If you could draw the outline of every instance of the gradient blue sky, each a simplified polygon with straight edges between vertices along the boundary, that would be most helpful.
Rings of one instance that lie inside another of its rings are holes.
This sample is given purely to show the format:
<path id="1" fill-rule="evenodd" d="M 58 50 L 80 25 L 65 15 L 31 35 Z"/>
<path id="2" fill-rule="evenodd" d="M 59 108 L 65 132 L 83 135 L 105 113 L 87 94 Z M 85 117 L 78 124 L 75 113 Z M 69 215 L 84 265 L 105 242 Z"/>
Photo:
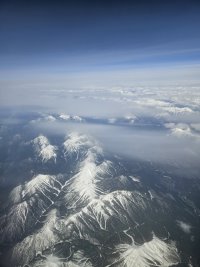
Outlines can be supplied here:
<path id="1" fill-rule="evenodd" d="M 189 65 L 189 71 L 195 71 L 192 77 L 198 73 L 200 61 L 200 1 L 184 0 L 168 0 L 108 1 L 36 1 L 11 1 L 7 0 L 0 3 L 0 81 L 32 79 L 41 79 L 42 75 L 46 78 L 50 76 L 58 79 L 66 75 L 81 73 L 115 71 L 136 69 L 145 70 L 155 68 L 169 69 L 173 66 L 181 66 L 185 69 Z"/>

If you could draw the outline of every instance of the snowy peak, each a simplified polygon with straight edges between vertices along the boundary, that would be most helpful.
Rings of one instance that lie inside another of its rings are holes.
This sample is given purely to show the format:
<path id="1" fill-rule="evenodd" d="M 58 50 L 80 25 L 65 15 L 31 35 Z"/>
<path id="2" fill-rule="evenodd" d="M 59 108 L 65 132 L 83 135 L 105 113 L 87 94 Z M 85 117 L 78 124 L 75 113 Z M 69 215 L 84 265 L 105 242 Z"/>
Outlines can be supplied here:
<path id="1" fill-rule="evenodd" d="M 78 173 L 71 178 L 68 182 L 66 187 L 65 188 L 66 195 L 65 196 L 65 201 L 74 207 L 81 205 L 87 204 L 92 200 L 104 194 L 104 192 L 101 187 L 99 183 L 105 179 L 104 177 L 110 175 L 109 172 L 110 166 L 110 162 L 106 161 L 103 162 L 99 164 L 96 161 L 96 156 L 97 155 L 90 151 L 87 154 L 86 158 L 79 164 L 79 169 Z"/>
<path id="2" fill-rule="evenodd" d="M 24 235 L 29 227 L 34 225 L 39 222 L 41 217 L 48 211 L 49 207 L 53 205 L 55 199 L 61 191 L 62 185 L 59 180 L 60 176 L 55 176 L 45 175 L 39 174 L 23 185 L 18 186 L 12 190 L 9 196 L 10 201 L 9 205 L 13 204 L 8 211 L 6 215 L 2 216 L 0 219 L 1 224 L 0 227 L 3 231 L 1 236 L 0 241 L 1 242 L 5 241 L 10 242 L 17 240 L 23 235 Z"/>
<path id="3" fill-rule="evenodd" d="M 52 159 L 55 161 L 57 156 L 56 152 L 58 148 L 50 144 L 48 139 L 45 136 L 41 135 L 37 137 L 32 141 L 32 142 L 34 146 L 34 149 L 39 158 L 44 162 L 46 162 Z"/>
<path id="4" fill-rule="evenodd" d="M 59 181 L 57 181 L 55 176 L 53 176 L 40 174 L 36 176 L 31 180 L 27 183 L 25 184 L 24 189 L 22 192 L 22 197 L 25 198 L 28 196 L 30 197 L 36 193 L 41 193 L 45 195 L 45 191 L 46 193 L 50 192 L 48 191 L 58 193 L 59 191 L 59 187 L 61 187 L 61 185 Z"/>
<path id="5" fill-rule="evenodd" d="M 92 150 L 97 153 L 101 154 L 102 153 L 102 149 L 99 146 L 96 141 L 95 141 L 91 138 L 83 134 L 78 134 L 80 133 L 73 132 L 66 137 L 66 140 L 63 145 L 64 147 L 64 152 L 65 156 L 69 156 L 76 155 L 77 159 L 81 153 L 85 154 L 89 151 L 87 150 Z"/>
<path id="6" fill-rule="evenodd" d="M 67 121 L 71 120 L 69 121 L 82 122 L 83 120 L 83 118 L 77 115 L 72 115 L 64 114 L 60 114 L 59 117 L 61 120 Z"/>
<path id="7" fill-rule="evenodd" d="M 148 242 L 146 242 L 142 245 L 135 245 L 134 241 L 130 244 L 120 244 L 115 247 L 115 253 L 119 255 L 118 259 L 116 260 L 111 264 L 108 266 L 124 266 L 131 267 L 135 266 L 139 267 L 160 266 L 171 266 L 172 264 L 176 264 L 180 261 L 175 244 L 172 242 L 168 244 L 161 240 L 155 236 L 154 236 L 152 240 Z"/>
<path id="8" fill-rule="evenodd" d="M 54 226 L 56 225 L 57 221 L 57 211 L 54 209 L 47 214 L 47 217 L 43 226 L 40 230 L 33 234 L 28 236 L 20 242 L 15 246 L 12 252 L 12 257 L 16 262 L 16 258 L 19 264 L 22 263 L 27 263 L 33 260 L 36 255 L 35 256 L 36 252 L 37 254 L 41 252 L 47 248 L 53 245 L 57 242 L 59 242 L 59 238 L 56 234 L 54 230 Z"/>

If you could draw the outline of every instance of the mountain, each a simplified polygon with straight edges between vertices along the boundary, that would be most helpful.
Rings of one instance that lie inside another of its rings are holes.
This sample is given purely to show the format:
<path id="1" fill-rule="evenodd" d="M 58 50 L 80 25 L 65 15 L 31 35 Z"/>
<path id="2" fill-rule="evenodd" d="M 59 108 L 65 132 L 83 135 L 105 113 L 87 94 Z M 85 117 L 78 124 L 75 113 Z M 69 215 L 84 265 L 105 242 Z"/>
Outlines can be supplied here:
<path id="1" fill-rule="evenodd" d="M 186 178 L 171 174 L 171 168 L 166 165 L 118 155 L 111 153 L 95 138 L 90 135 L 76 131 L 69 131 L 64 136 L 30 131 L 30 123 L 22 121 L 21 130 L 13 126 L 4 130 L 4 134 L 8 138 L 1 144 L 2 150 L 5 144 L 9 147 L 7 155 L 2 164 L 5 171 L 8 167 L 7 174 L 3 173 L 2 177 L 7 175 L 7 180 L 1 179 L 1 191 L 6 190 L 7 194 L 1 197 L 0 236 L 1 260 L 3 266 L 46 266 L 50 267 L 59 266 L 114 266 L 140 267 L 153 266 L 198 266 L 199 224 L 200 211 L 198 205 L 198 200 L 194 197 L 199 191 L 199 179 L 192 182 Z M 19 178 L 14 179 L 15 175 Z"/>

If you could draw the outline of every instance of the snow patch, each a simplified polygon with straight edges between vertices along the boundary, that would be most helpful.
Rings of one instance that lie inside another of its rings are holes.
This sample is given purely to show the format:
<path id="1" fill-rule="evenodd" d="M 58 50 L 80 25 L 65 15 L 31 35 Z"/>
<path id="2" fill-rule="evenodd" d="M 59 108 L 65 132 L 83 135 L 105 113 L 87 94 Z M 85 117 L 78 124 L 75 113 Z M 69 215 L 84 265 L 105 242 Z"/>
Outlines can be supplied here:
<path id="1" fill-rule="evenodd" d="M 140 179 L 137 177 L 133 176 L 129 176 L 132 180 L 133 181 L 139 183 L 140 183 Z"/>
<path id="2" fill-rule="evenodd" d="M 191 232 L 192 226 L 189 224 L 182 221 L 177 220 L 177 224 L 181 229 L 181 230 L 187 234 L 190 234 Z"/>

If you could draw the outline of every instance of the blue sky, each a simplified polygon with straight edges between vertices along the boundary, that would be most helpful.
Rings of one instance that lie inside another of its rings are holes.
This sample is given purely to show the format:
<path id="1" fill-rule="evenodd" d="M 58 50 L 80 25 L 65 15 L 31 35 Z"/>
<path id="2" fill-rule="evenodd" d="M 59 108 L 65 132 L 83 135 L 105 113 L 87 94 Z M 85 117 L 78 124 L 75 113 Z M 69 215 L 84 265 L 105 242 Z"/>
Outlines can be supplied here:
<path id="1" fill-rule="evenodd" d="M 11 80 L 17 77 L 21 80 L 26 79 L 27 73 L 35 79 L 43 73 L 58 77 L 72 73 L 102 72 L 129 69 L 139 69 L 163 66 L 168 67 L 176 65 L 185 66 L 190 65 L 199 68 L 200 54 L 200 1 L 172 0 L 164 1 L 160 0 L 136 1 L 114 1 L 65 1 L 1 1 L 0 8 L 0 80 Z"/>

